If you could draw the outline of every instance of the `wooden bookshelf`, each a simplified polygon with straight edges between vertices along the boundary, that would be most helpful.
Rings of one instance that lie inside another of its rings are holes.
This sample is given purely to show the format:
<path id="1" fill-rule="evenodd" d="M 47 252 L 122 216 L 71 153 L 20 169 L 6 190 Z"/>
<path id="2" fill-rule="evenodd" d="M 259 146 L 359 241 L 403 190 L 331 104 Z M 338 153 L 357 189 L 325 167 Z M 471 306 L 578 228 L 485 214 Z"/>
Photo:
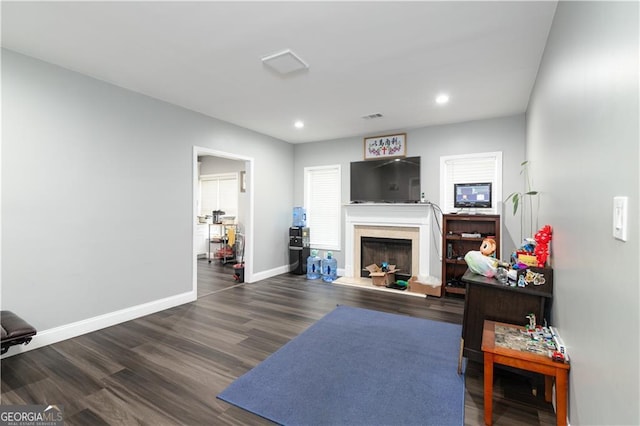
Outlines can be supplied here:
<path id="1" fill-rule="evenodd" d="M 489 237 L 496 240 L 496 257 L 500 259 L 500 232 L 501 228 L 499 215 L 493 215 L 479 214 L 475 215 L 463 214 L 444 214 L 443 219 L 442 279 L 442 294 L 452 293 L 465 295 L 465 287 L 461 279 L 468 267 L 464 257 L 467 252 L 474 250 L 479 250 L 483 239 Z M 468 237 L 461 234 L 481 234 L 477 237 Z"/>

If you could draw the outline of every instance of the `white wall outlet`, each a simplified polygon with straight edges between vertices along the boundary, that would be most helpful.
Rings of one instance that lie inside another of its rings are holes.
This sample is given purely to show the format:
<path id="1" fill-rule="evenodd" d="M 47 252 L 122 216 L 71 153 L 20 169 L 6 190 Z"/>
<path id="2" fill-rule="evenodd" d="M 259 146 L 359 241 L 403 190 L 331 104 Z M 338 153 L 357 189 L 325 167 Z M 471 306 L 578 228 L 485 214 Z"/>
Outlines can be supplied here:
<path id="1" fill-rule="evenodd" d="M 628 197 L 622 196 L 616 196 L 613 200 L 613 238 L 623 241 L 627 241 L 627 235 Z"/>

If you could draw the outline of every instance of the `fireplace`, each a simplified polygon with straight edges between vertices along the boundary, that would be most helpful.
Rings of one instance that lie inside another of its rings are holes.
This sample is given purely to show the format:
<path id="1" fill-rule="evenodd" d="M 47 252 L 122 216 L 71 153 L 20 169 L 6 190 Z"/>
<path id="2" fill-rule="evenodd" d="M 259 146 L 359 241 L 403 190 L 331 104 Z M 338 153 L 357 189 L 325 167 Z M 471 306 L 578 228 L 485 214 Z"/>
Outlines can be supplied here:
<path id="1" fill-rule="evenodd" d="M 351 278 L 361 278 L 361 269 L 372 263 L 378 263 L 385 259 L 380 259 L 370 263 L 363 262 L 361 242 L 362 238 L 377 238 L 399 240 L 408 240 L 411 244 L 411 250 L 410 275 L 429 275 L 429 269 L 430 255 L 429 244 L 431 237 L 430 207 L 422 204 L 350 204 L 345 207 L 346 214 L 345 225 L 345 259 L 344 276 Z"/>
<path id="2" fill-rule="evenodd" d="M 386 262 L 390 265 L 395 265 L 399 272 L 395 274 L 398 279 L 403 279 L 407 280 L 411 277 L 412 271 L 412 243 L 411 239 L 388 238 L 368 237 L 361 237 L 360 240 L 361 263 L 360 261 L 361 268 L 360 277 L 369 277 L 369 272 L 365 267 L 372 264 L 382 265 L 382 262 Z"/>

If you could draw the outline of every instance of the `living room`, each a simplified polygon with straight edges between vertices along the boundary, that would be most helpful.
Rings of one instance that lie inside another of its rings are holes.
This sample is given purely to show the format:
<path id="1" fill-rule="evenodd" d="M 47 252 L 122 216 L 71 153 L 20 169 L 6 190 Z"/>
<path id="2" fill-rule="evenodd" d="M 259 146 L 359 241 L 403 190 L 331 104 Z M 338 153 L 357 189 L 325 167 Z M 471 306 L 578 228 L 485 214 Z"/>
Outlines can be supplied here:
<path id="1" fill-rule="evenodd" d="M 514 114 L 412 128 L 392 128 L 306 143 L 291 143 L 154 98 L 42 60 L 47 55 L 35 46 L 7 46 L 11 7 L 3 2 L 2 96 L 3 106 L 2 160 L 2 308 L 19 313 L 39 330 L 33 349 L 93 330 L 194 301 L 193 210 L 194 147 L 250 159 L 253 165 L 247 176 L 253 217 L 251 269 L 247 271 L 247 285 L 287 272 L 287 234 L 293 206 L 304 205 L 304 167 L 340 164 L 343 178 L 340 193 L 345 204 L 349 202 L 348 172 L 350 162 L 363 160 L 363 137 L 406 132 L 408 155 L 422 157 L 422 190 L 429 201 L 440 203 L 440 160 L 442 156 L 502 151 L 502 196 L 522 189 L 521 162 L 527 160 L 540 197 L 538 221 L 554 228 L 551 260 L 555 282 L 552 317 L 572 351 L 568 416 L 573 424 L 638 424 L 640 338 L 635 331 L 640 324 L 638 275 L 630 272 L 640 256 L 639 237 L 638 58 L 638 4 L 634 2 L 558 2 L 526 109 Z M 612 238 L 612 198 L 620 195 L 629 197 L 627 242 Z M 503 253 L 510 253 L 520 242 L 520 221 L 505 204 L 500 211 L 503 219 Z M 433 241 L 430 269 L 437 273 L 441 246 Z M 345 266 L 345 253 L 337 251 L 338 266 Z M 31 14 L 44 5 L 30 2 Z M 616 363 L 604 358 L 615 351 Z"/>

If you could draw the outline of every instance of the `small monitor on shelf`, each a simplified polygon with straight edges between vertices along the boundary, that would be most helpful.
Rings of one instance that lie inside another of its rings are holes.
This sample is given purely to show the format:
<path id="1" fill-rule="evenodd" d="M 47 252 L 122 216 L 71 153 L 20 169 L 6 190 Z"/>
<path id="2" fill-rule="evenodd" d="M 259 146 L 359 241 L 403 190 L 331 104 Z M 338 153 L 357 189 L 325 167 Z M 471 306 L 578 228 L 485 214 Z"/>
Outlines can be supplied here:
<path id="1" fill-rule="evenodd" d="M 454 183 L 454 208 L 492 208 L 492 182 L 487 182 L 485 183 Z"/>

